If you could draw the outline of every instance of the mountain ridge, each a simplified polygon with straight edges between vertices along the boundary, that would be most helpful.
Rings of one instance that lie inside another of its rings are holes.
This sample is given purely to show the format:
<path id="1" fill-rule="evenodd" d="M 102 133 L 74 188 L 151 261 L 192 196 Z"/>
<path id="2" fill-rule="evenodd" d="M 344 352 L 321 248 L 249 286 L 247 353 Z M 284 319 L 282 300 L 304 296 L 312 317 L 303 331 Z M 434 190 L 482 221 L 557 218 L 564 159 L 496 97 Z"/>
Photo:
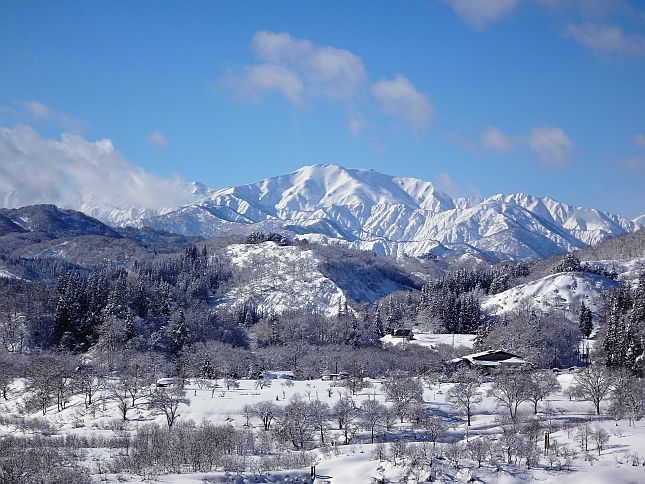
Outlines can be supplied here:
<path id="1" fill-rule="evenodd" d="M 188 235 L 212 236 L 261 230 L 285 230 L 318 242 L 340 243 L 356 249 L 369 250 L 388 256 L 425 255 L 434 251 L 457 253 L 480 254 L 491 259 L 535 259 L 592 245 L 608 237 L 636 231 L 640 227 L 635 222 L 614 214 L 560 203 L 551 198 L 519 193 L 509 195 L 499 194 L 480 199 L 450 196 L 440 191 L 430 182 L 413 178 L 385 175 L 373 170 L 351 169 L 332 164 L 306 166 L 291 173 L 265 179 L 254 183 L 213 191 L 193 204 L 147 219 L 143 223 L 153 228 Z"/>
<path id="2" fill-rule="evenodd" d="M 341 244 L 356 249 L 373 251 L 385 256 L 471 256 L 493 260 L 531 260 L 590 246 L 610 237 L 637 231 L 643 225 L 640 219 L 631 220 L 616 214 L 561 203 L 547 196 L 541 197 L 523 193 L 498 194 L 482 198 L 455 197 L 442 192 L 431 182 L 415 178 L 386 175 L 373 170 L 346 168 L 334 164 L 307 165 L 293 172 L 234 187 L 213 189 L 195 181 L 187 188 L 193 201 L 187 205 L 154 211 L 135 207 L 105 210 L 100 207 L 80 207 L 84 212 L 114 227 L 132 226 L 192 236 L 209 237 L 275 231 L 286 232 L 315 242 Z"/>

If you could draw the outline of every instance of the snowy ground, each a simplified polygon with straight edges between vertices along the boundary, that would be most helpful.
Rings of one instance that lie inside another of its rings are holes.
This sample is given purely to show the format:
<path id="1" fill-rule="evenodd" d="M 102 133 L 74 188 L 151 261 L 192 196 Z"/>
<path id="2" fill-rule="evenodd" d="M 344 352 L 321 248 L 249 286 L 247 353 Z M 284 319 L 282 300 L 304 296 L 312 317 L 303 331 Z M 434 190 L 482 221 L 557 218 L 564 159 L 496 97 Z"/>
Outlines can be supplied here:
<path id="1" fill-rule="evenodd" d="M 407 340 L 389 335 L 387 335 L 380 340 L 386 343 L 397 344 L 416 344 L 432 348 L 436 347 L 439 344 L 449 345 L 457 347 L 462 346 L 469 348 L 473 348 L 476 335 L 472 334 L 440 334 L 419 332 L 415 330 L 414 333 L 414 338 L 411 340 Z"/>
<path id="2" fill-rule="evenodd" d="M 645 482 L 645 467 L 632 465 L 633 456 L 637 455 L 641 462 L 645 456 L 645 421 L 636 422 L 636 427 L 629 427 L 626 421 L 594 420 L 591 403 L 571 400 L 559 391 L 540 404 L 539 410 L 543 420 L 550 419 L 558 423 L 591 418 L 593 427 L 602 426 L 612 435 L 599 456 L 594 445 L 590 443 L 589 454 L 595 456 L 595 461 L 586 461 L 584 452 L 579 451 L 572 461 L 570 470 L 551 468 L 548 459 L 542 458 L 539 468 L 528 471 L 524 465 L 518 467 L 502 465 L 497 469 L 486 463 L 479 470 L 473 462 L 463 459 L 459 470 L 445 463 L 436 466 L 442 482 L 465 482 L 475 477 L 484 482 L 510 483 L 531 480 L 548 483 L 628 483 Z M 213 391 L 196 382 L 189 382 L 186 389 L 190 406 L 181 405 L 179 420 L 208 421 L 219 424 L 244 425 L 243 406 L 265 400 L 285 405 L 296 393 L 306 400 L 320 399 L 332 406 L 344 393 L 344 389 L 334 386 L 333 382 L 319 380 L 286 382 L 276 379 L 270 387 L 257 389 L 253 380 L 242 380 L 238 389 L 225 390 L 219 380 L 220 387 Z M 317 466 L 318 482 L 339 483 L 366 483 L 381 476 L 399 483 L 407 467 L 375 459 L 372 454 L 374 450 L 366 432 L 358 434 L 352 445 L 343 446 L 340 432 L 332 429 L 329 437 L 337 444 L 326 453 L 319 453 Z M 450 420 L 455 424 L 446 441 L 462 441 L 486 434 L 491 435 L 499 432 L 494 401 L 488 397 L 475 407 L 472 426 L 468 431 L 465 423 L 446 400 L 446 393 L 451 383 L 425 385 L 424 402 L 432 412 Z M 66 409 L 59 413 L 51 407 L 43 418 L 36 413 L 29 416 L 44 419 L 56 427 L 61 434 L 85 434 L 89 432 L 106 435 L 113 433 L 114 423 L 119 417 L 115 402 L 110 400 L 105 407 L 100 403 L 90 410 L 86 409 L 81 397 L 77 395 Z M 245 482 L 302 482 L 309 473 L 309 468 L 277 472 L 262 476 L 235 477 L 222 472 L 160 476 L 147 482 L 174 483 Z M 153 421 L 165 426 L 165 418 L 147 411 L 142 398 L 136 409 L 130 412 L 126 428 L 131 430 Z M 11 389 L 8 401 L 0 403 L 0 415 L 17 415 L 22 393 L 21 382 L 16 382 Z M 354 397 L 357 405 L 370 397 L 385 402 L 379 381 L 372 381 L 372 386 Z M 391 441 L 396 432 L 405 432 L 413 443 L 418 437 L 408 423 L 397 424 L 391 432 L 379 434 L 379 439 Z M 551 433 L 551 439 L 578 449 L 573 430 L 562 429 Z M 566 372 L 557 376 L 564 391 L 572 385 L 575 374 Z M 141 476 L 104 476 L 109 481 L 144 482 Z M 16 428 L 0 425 L 0 435 L 14 433 Z M 532 414 L 531 404 L 523 403 L 520 407 L 521 412 Z M 490 382 L 482 385 L 483 393 L 491 386 Z M 109 454 L 99 455 L 95 458 L 109 458 Z M 251 420 L 256 427 L 259 422 Z"/>

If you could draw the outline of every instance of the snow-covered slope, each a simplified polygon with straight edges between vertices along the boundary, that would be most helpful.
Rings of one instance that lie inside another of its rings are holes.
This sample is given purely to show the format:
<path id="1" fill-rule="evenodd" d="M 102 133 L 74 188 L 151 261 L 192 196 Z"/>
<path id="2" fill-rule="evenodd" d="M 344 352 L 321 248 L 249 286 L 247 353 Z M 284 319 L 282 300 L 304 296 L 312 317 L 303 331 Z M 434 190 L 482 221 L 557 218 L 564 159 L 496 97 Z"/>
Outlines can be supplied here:
<path id="1" fill-rule="evenodd" d="M 19 277 L 10 272 L 5 269 L 0 268 L 0 278 L 15 279 L 20 279 Z"/>
<path id="2" fill-rule="evenodd" d="M 339 304 L 349 300 L 373 302 L 395 291 L 411 288 L 395 269 L 390 268 L 381 272 L 376 268 L 366 268 L 362 260 L 358 258 L 344 258 L 338 263 L 332 263 L 329 255 L 325 256 L 317 252 L 314 247 L 298 246 L 280 246 L 271 241 L 258 244 L 234 244 L 223 249 L 223 255 L 236 269 L 235 281 L 218 303 L 229 305 L 237 305 L 250 301 L 254 302 L 259 309 L 279 313 L 289 310 L 307 308 L 329 316 L 337 314 Z"/>
<path id="3" fill-rule="evenodd" d="M 222 303 L 232 305 L 247 301 L 253 301 L 259 309 L 280 313 L 290 309 L 310 308 L 328 315 L 336 314 L 339 303 L 345 300 L 342 290 L 332 281 L 323 275 L 318 268 L 319 261 L 314 257 L 312 251 L 293 246 L 281 247 L 272 242 L 266 242 L 261 244 L 253 245 L 238 244 L 229 246 L 224 253 L 239 270 L 242 277 L 234 287 L 225 294 Z"/>
<path id="4" fill-rule="evenodd" d="M 609 288 L 619 286 L 618 282 L 603 276 L 585 272 L 567 272 L 553 274 L 531 282 L 514 287 L 503 292 L 486 298 L 482 303 L 482 309 L 489 314 L 500 315 L 522 309 L 527 306 L 544 311 L 555 309 L 561 309 L 570 317 L 574 317 L 583 301 L 593 312 L 597 311 L 601 293 Z"/>
<path id="5" fill-rule="evenodd" d="M 638 217 L 633 220 L 634 223 L 642 227 L 645 227 L 645 214 L 642 215 Z"/>
<path id="6" fill-rule="evenodd" d="M 332 241 L 390 256 L 422 255 L 435 250 L 442 251 L 449 250 L 501 259 L 534 259 L 594 244 L 609 236 L 636 231 L 639 225 L 623 217 L 598 211 L 566 205 L 546 197 L 542 198 L 524 194 L 498 195 L 480 200 L 453 198 L 436 190 L 432 183 L 422 180 L 384 175 L 371 170 L 348 169 L 335 165 L 315 165 L 304 167 L 293 173 L 263 180 L 252 184 L 210 192 L 196 203 L 156 216 L 148 216 L 143 223 L 154 228 L 189 235 L 213 236 L 231 233 L 246 233 L 257 230 L 287 230 L 315 241 Z"/>

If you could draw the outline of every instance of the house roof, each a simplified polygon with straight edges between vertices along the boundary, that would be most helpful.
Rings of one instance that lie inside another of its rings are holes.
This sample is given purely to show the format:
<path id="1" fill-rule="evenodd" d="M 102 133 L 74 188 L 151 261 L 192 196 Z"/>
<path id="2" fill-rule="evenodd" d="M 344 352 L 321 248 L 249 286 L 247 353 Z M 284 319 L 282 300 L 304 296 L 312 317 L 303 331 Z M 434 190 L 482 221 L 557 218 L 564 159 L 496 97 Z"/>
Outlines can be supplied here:
<path id="1" fill-rule="evenodd" d="M 527 364 L 526 360 L 518 356 L 503 350 L 487 350 L 489 351 L 480 352 L 462 356 L 462 357 L 451 360 L 454 364 L 465 360 L 474 366 L 488 366 L 488 367 L 504 365 L 522 365 Z"/>

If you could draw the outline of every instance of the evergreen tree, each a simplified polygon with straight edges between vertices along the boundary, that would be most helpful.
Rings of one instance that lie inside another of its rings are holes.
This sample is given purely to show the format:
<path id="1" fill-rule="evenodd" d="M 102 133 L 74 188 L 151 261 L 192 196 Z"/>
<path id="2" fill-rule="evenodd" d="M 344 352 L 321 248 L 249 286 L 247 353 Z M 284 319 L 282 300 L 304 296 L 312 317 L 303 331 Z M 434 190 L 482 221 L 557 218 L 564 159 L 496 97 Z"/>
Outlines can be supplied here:
<path id="1" fill-rule="evenodd" d="M 592 314 L 591 310 L 582 302 L 579 312 L 579 324 L 580 330 L 582 334 L 585 338 L 589 338 L 593 329 Z"/>
<path id="2" fill-rule="evenodd" d="M 167 329 L 170 340 L 170 352 L 175 356 L 179 354 L 186 343 L 188 339 L 188 329 L 186 324 L 184 312 L 181 309 L 176 312 L 173 315 L 170 319 Z"/>

